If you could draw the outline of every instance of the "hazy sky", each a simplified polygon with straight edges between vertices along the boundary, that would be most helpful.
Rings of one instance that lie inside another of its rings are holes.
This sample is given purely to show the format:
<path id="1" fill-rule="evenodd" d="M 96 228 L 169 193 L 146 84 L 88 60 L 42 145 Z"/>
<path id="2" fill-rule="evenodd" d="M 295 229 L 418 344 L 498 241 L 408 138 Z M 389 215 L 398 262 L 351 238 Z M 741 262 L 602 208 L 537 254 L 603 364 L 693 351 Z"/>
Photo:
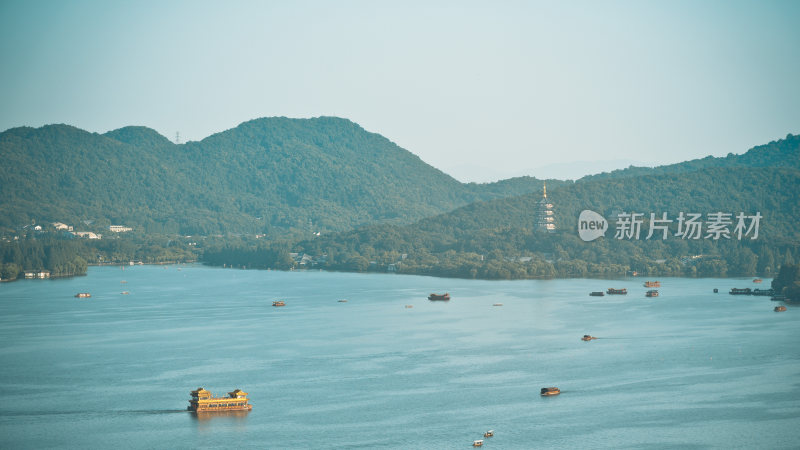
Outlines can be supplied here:
<path id="1" fill-rule="evenodd" d="M 800 131 L 800 1 L 545 1 L 506 2 L 254 1 L 0 1 L 0 128 L 65 123 L 99 133 L 129 125 L 145 125 L 174 140 L 178 130 L 182 140 L 199 140 L 253 118 L 271 116 L 304 117 L 341 116 L 381 134 L 462 181 L 485 181 L 525 174 L 545 176 L 542 166 L 550 166 L 553 175 L 568 176 L 563 162 L 613 160 L 612 167 L 631 161 L 658 165 L 706 156 L 735 153 Z M 598 162 L 573 166 L 572 177 L 609 168 Z"/>

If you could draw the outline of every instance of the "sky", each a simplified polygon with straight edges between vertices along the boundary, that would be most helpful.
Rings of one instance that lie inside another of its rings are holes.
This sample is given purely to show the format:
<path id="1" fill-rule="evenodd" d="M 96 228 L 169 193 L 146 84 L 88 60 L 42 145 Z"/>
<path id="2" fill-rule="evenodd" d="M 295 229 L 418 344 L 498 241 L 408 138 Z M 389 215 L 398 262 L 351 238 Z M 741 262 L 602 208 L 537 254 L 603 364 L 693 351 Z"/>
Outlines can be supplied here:
<path id="1" fill-rule="evenodd" d="M 796 1 L 256 1 L 0 1 L 0 131 L 15 127 L 63 123 L 100 133 L 130 125 L 146 125 L 172 140 L 199 140 L 255 118 L 336 116 L 350 119 L 371 132 L 378 133 L 463 182 L 483 182 L 516 176 L 571 178 L 630 165 L 662 165 L 697 158 L 738 153 L 800 131 L 800 2 Z"/>

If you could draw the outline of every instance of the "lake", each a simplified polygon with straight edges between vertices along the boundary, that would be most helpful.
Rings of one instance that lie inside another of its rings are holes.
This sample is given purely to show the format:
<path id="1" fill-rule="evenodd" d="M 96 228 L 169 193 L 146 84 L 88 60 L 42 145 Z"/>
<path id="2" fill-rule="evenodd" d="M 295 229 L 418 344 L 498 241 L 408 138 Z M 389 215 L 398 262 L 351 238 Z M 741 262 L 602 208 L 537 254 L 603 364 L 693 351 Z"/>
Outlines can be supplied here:
<path id="1" fill-rule="evenodd" d="M 698 279 L 662 278 L 659 298 L 645 298 L 644 279 L 487 281 L 397 275 L 233 270 L 192 265 L 173 266 L 91 267 L 86 277 L 51 280 L 27 280 L 0 284 L 0 448 L 371 448 L 466 449 L 488 429 L 496 430 L 483 448 L 796 448 L 800 439 L 800 350 L 797 341 L 800 307 L 777 313 L 768 297 L 728 296 L 731 287 L 769 287 L 770 280 L 755 286 L 750 279 Z M 247 391 L 254 410 L 242 416 L 199 417 L 186 411 L 190 391 L 202 386 L 221 396 L 237 388 Z M 589 297 L 587 293 L 612 287 L 629 289 L 626 296 Z M 430 292 L 450 292 L 450 302 L 427 301 Z M 559 386 L 560 396 L 540 397 L 541 387 Z M 91 292 L 91 299 L 74 298 L 77 292 Z M 581 342 L 583 334 L 598 336 L 597 341 Z M 285 300 L 285 308 L 272 307 L 272 300 Z"/>

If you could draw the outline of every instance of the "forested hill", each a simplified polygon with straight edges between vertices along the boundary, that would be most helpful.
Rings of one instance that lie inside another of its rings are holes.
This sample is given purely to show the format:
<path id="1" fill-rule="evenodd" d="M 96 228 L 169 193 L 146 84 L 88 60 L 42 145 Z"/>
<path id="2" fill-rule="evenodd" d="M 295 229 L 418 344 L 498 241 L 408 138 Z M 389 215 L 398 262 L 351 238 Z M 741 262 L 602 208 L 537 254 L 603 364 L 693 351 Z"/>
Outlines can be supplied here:
<path id="1" fill-rule="evenodd" d="M 717 168 L 698 169 L 690 174 L 671 174 L 586 181 L 548 189 L 548 199 L 553 203 L 557 230 L 554 234 L 535 231 L 540 195 L 532 194 L 471 204 L 446 214 L 428 218 L 409 226 L 378 225 L 300 242 L 293 251 L 326 256 L 322 267 L 344 270 L 392 270 L 399 272 L 445 276 L 491 278 L 512 278 L 623 275 L 631 271 L 655 275 L 745 276 L 774 274 L 779 264 L 793 261 L 793 255 L 800 253 L 800 229 L 795 225 L 800 214 L 800 170 L 787 168 Z M 720 212 L 731 214 L 730 239 L 707 239 L 708 223 L 697 240 L 675 237 L 679 212 L 702 214 L 701 221 L 708 222 L 708 214 Z M 610 222 L 605 237 L 592 242 L 583 242 L 578 235 L 578 214 L 585 209 L 596 211 Z M 642 213 L 644 220 L 639 238 L 615 239 L 616 215 L 621 212 Z M 761 214 L 758 239 L 752 240 L 752 233 L 739 240 L 733 232 L 739 212 L 748 215 Z M 667 240 L 657 231 L 655 239 L 647 239 L 651 212 L 659 219 L 664 212 L 671 221 Z"/>
<path id="2" fill-rule="evenodd" d="M 739 168 L 749 168 L 768 167 L 800 169 L 800 135 L 788 134 L 785 138 L 752 148 L 743 154 L 730 153 L 725 157 L 718 157 L 708 156 L 704 158 L 687 161 L 675 164 L 653 167 L 641 167 L 631 166 L 626 168 L 583 177 L 579 181 L 628 177 L 668 174 L 687 173 L 714 167 Z"/>
<path id="3" fill-rule="evenodd" d="M 305 237 L 317 232 L 325 234 L 376 223 L 407 224 L 475 202 L 529 194 L 538 199 L 542 181 L 527 176 L 487 184 L 461 183 L 378 134 L 370 133 L 349 120 L 330 117 L 309 119 L 263 118 L 250 121 L 197 142 L 176 145 L 150 128 L 129 126 L 103 134 L 92 133 L 67 125 L 13 128 L 0 134 L 0 230 L 13 231 L 32 223 L 60 222 L 102 230 L 111 224 L 126 225 L 144 233 L 195 235 L 230 234 L 266 234 L 268 238 Z M 755 148 L 745 154 L 699 160 L 652 169 L 627 169 L 585 178 L 577 182 L 549 180 L 551 191 L 597 180 L 656 174 L 675 174 L 712 167 L 742 166 L 797 167 L 800 163 L 800 137 L 789 135 L 786 139 Z"/>
<path id="4" fill-rule="evenodd" d="M 265 233 L 273 237 L 345 230 L 369 223 L 408 223 L 473 202 L 540 190 L 541 181 L 525 177 L 501 183 L 478 185 L 461 183 L 383 137 L 366 131 L 350 120 L 328 117 L 311 119 L 265 118 L 253 120 L 200 141 L 177 145 L 147 127 L 126 127 L 100 135 L 66 125 L 51 125 L 38 128 L 20 127 L 0 133 L 0 227 L 12 229 L 34 222 L 91 223 L 99 229 L 112 223 L 130 226 L 144 232 L 171 234 Z"/>

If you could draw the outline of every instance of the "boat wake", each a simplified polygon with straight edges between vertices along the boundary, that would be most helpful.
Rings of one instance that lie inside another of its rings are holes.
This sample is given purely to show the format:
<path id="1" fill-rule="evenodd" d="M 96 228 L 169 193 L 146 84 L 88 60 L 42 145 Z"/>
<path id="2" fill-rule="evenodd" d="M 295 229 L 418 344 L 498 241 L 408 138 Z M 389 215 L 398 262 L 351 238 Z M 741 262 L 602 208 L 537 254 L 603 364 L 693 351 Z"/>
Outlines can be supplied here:
<path id="1" fill-rule="evenodd" d="M 8 412 L 3 412 L 2 415 L 7 416 L 25 416 L 29 417 L 42 416 L 59 416 L 63 415 L 67 416 L 82 415 L 130 415 L 163 414 L 167 414 L 184 413 L 189 412 L 185 409 L 175 409 L 173 410 L 93 410 L 67 411 L 30 411 Z"/>
<path id="2" fill-rule="evenodd" d="M 669 339 L 674 339 L 681 338 L 678 336 L 642 336 L 640 337 L 595 337 L 595 339 L 614 340 L 638 340 Z"/>
<path id="3" fill-rule="evenodd" d="M 172 410 L 142 410 L 120 411 L 116 411 L 117 413 L 128 414 L 166 414 L 185 413 L 190 412 L 186 409 L 176 409 Z"/>

